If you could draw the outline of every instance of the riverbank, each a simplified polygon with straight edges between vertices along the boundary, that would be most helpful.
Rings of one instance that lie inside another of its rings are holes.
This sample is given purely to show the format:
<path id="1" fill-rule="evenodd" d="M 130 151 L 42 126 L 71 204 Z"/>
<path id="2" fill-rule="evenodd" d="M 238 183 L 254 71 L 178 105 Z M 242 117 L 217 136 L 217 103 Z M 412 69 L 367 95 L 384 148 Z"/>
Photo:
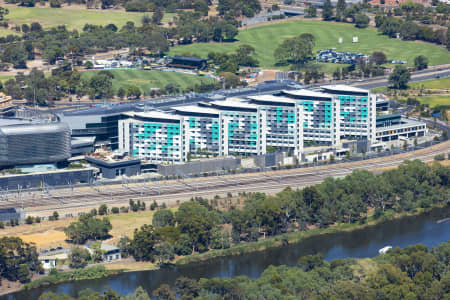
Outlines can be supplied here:
<path id="1" fill-rule="evenodd" d="M 248 254 L 253 252 L 264 251 L 269 249 L 282 247 L 291 244 L 298 243 L 305 239 L 317 236 L 342 232 L 346 232 L 365 229 L 365 228 L 375 226 L 384 222 L 411 216 L 417 216 L 428 212 L 437 208 L 443 208 L 446 206 L 442 204 L 426 208 L 417 209 L 411 212 L 406 212 L 396 213 L 391 210 L 386 211 L 382 217 L 374 218 L 373 214 L 368 217 L 366 223 L 342 224 L 335 224 L 325 228 L 316 228 L 303 231 L 299 231 L 287 233 L 259 240 L 255 242 L 243 243 L 233 246 L 228 249 L 210 250 L 204 253 L 194 254 L 180 258 L 176 261 L 176 265 L 184 265 L 199 262 L 204 262 L 211 259 L 228 256 Z"/>
<path id="2" fill-rule="evenodd" d="M 363 225 L 364 229 L 358 230 L 344 226 L 337 230 L 333 229 L 332 234 L 319 234 L 316 229 L 308 238 L 303 238 L 300 243 L 293 243 L 280 247 L 271 247 L 264 251 L 255 251 L 247 254 L 214 258 L 189 264 L 168 266 L 146 271 L 132 272 L 123 272 L 117 275 L 99 279 L 69 282 L 28 290 L 24 290 L 4 296 L 0 296 L 0 300 L 21 300 L 36 299 L 45 292 L 65 293 L 75 298 L 80 291 L 88 288 L 99 292 L 103 291 L 105 286 L 111 286 L 115 291 L 125 295 L 133 292 L 137 287 L 142 286 L 150 294 L 156 289 L 163 284 L 175 285 L 177 279 L 184 276 L 197 280 L 201 278 L 230 278 L 238 276 L 246 276 L 254 279 L 259 278 L 266 268 L 278 265 L 296 266 L 300 257 L 311 254 L 322 253 L 327 261 L 335 259 L 344 259 L 349 257 L 361 259 L 377 256 L 379 249 L 387 245 L 403 248 L 410 245 L 423 244 L 428 247 L 435 247 L 440 243 L 450 240 L 450 222 L 436 222 L 450 217 L 450 205 L 443 208 L 435 206 L 433 209 L 419 210 L 413 213 L 393 214 L 388 213 L 384 219 L 379 219 L 376 226 L 370 226 L 372 221 Z"/>

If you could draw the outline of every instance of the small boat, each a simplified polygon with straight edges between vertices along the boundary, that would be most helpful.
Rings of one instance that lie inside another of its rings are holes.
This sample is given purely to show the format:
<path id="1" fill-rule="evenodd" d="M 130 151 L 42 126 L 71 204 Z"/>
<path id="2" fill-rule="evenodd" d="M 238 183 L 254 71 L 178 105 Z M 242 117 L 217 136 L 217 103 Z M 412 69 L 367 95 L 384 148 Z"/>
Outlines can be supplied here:
<path id="1" fill-rule="evenodd" d="M 380 249 L 379 249 L 378 253 L 379 251 L 379 254 L 385 254 L 390 250 L 392 249 L 392 246 L 386 246 L 384 247 Z"/>

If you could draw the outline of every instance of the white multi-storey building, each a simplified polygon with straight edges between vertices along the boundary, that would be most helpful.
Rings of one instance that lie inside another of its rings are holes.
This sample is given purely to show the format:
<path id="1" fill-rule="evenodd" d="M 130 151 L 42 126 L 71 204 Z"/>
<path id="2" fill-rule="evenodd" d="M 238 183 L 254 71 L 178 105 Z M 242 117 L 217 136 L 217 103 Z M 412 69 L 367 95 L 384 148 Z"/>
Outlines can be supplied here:
<path id="1" fill-rule="evenodd" d="M 210 103 L 211 108 L 219 110 L 220 146 L 219 155 L 228 155 L 233 154 L 245 156 L 252 155 L 260 155 L 266 153 L 266 113 L 259 106 L 244 102 L 240 99 L 228 99 L 225 101 L 214 101 Z"/>
<path id="2" fill-rule="evenodd" d="M 304 140 L 303 139 L 303 107 L 296 100 L 284 97 L 280 97 L 271 95 L 259 95 L 247 97 L 252 104 L 258 105 L 266 114 L 266 129 L 266 143 L 267 147 L 273 147 L 285 151 L 293 151 L 294 156 L 300 158 L 303 151 Z"/>
<path id="3" fill-rule="evenodd" d="M 340 119 L 336 117 L 340 109 L 339 107 L 340 103 L 338 101 L 334 101 L 334 97 L 330 94 L 308 90 L 295 90 L 291 91 L 282 91 L 280 95 L 294 100 L 303 107 L 303 112 L 301 120 L 303 127 L 303 138 L 305 143 L 309 143 L 330 145 L 336 147 L 340 144 Z"/>
<path id="4" fill-rule="evenodd" d="M 133 156 L 153 162 L 157 163 L 168 162 L 180 162 L 184 161 L 186 156 L 185 149 L 185 134 L 183 134 L 183 118 L 177 115 L 158 112 L 150 112 L 146 113 L 139 113 L 129 114 L 130 119 L 119 120 L 118 132 L 119 140 L 119 150 L 126 152 Z"/>
<path id="5" fill-rule="evenodd" d="M 244 156 L 265 154 L 268 146 L 291 152 L 300 159 L 305 145 L 311 144 L 328 145 L 335 148 L 340 147 L 341 139 L 365 139 L 372 143 L 376 143 L 376 97 L 366 90 L 340 85 L 322 86 L 320 91 L 303 89 L 290 91 L 286 90 L 274 95 L 262 95 L 250 96 L 245 99 L 231 99 L 201 103 L 197 106 L 193 105 L 174 107 L 172 114 L 157 112 L 130 114 L 128 119 L 119 120 L 119 149 L 134 156 L 154 162 L 177 162 L 186 161 L 189 153 L 208 153 L 216 156 L 235 155 Z"/>

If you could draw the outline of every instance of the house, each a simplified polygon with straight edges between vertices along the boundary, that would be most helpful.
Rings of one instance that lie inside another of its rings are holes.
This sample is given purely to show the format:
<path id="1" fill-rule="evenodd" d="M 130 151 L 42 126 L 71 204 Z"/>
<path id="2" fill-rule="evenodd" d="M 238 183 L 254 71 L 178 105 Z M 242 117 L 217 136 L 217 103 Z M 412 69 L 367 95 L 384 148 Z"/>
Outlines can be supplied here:
<path id="1" fill-rule="evenodd" d="M 55 268 L 58 260 L 66 260 L 70 251 L 71 250 L 60 247 L 55 248 L 57 249 L 45 250 L 40 253 L 40 254 L 38 258 L 42 265 L 44 269 L 45 270 L 49 270 Z"/>
<path id="2" fill-rule="evenodd" d="M 99 248 L 102 253 L 103 259 L 106 262 L 112 262 L 116 261 L 121 260 L 121 255 L 120 248 L 116 247 L 116 246 L 103 243 L 101 243 Z M 87 249 L 91 254 L 91 255 L 94 253 L 95 249 L 94 245 L 98 246 L 98 243 L 90 243 L 85 246 Z"/>

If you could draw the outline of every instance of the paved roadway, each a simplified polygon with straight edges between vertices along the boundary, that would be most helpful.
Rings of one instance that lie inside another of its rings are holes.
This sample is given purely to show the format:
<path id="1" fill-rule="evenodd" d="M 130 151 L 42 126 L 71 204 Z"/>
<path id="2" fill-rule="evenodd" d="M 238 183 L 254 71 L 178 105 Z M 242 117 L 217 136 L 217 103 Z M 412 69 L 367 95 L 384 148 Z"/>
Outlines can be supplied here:
<path id="1" fill-rule="evenodd" d="M 356 169 L 365 169 L 373 171 L 378 171 L 401 164 L 406 159 L 420 159 L 424 161 L 432 161 L 435 155 L 448 152 L 450 148 L 450 141 L 430 147 L 406 153 L 362 161 L 330 165 L 312 168 L 296 169 L 214 177 L 187 179 L 183 181 L 170 181 L 158 182 L 154 181 L 124 185 L 79 187 L 45 191 L 39 191 L 8 194 L 8 200 L 3 196 L 0 200 L 0 207 L 23 207 L 28 214 L 43 216 L 48 216 L 53 210 L 58 210 L 62 216 L 70 213 L 75 216 L 80 212 L 87 211 L 104 203 L 110 206 L 117 206 L 128 205 L 129 199 L 142 200 L 148 202 L 155 200 L 160 203 L 164 202 L 169 205 L 174 205 L 178 202 L 188 200 L 192 197 L 199 196 L 211 198 L 215 195 L 225 196 L 229 192 L 234 194 L 238 192 L 257 192 L 275 193 L 288 186 L 298 188 L 322 182 L 326 178 L 331 176 L 336 177 L 344 176 Z"/>

